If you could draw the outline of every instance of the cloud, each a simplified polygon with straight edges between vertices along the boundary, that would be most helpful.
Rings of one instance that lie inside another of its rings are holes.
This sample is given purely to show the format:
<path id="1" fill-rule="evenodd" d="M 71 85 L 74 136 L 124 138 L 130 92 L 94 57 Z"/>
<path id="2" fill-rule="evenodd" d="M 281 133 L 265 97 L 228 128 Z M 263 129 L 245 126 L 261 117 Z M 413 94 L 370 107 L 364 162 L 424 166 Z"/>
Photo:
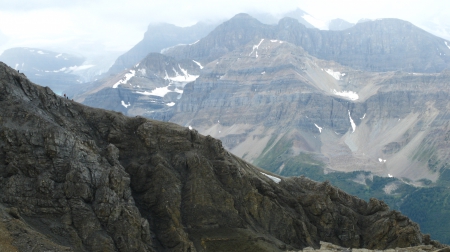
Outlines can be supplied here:
<path id="1" fill-rule="evenodd" d="M 83 5 L 94 1 L 89 0 L 61 1 L 62 0 L 15 0 L 13 1 L 0 1 L 0 9 L 3 11 L 7 11 L 20 12 L 27 11 L 44 9 L 51 8 L 68 8 L 79 5 Z"/>
<path id="2" fill-rule="evenodd" d="M 7 44 L 13 46 L 20 45 L 24 46 L 37 47 L 63 42 L 69 45 L 98 43 L 104 45 L 105 50 L 126 51 L 139 42 L 142 38 L 149 24 L 165 22 L 183 26 L 192 25 L 201 20 L 222 21 L 230 18 L 239 12 L 256 13 L 269 13 L 276 15 L 299 8 L 318 18 L 327 20 L 338 17 L 354 23 L 362 18 L 375 18 L 394 17 L 404 19 L 415 23 L 420 18 L 430 17 L 438 11 L 450 9 L 448 1 L 432 0 L 427 1 L 417 0 L 343 0 L 339 1 L 331 0 L 280 0 L 276 1 L 242 0 L 235 1 L 199 0 L 158 0 L 78 0 L 72 1 L 50 0 L 15 0 L 13 1 L 0 1 L 0 29 L 10 39 Z"/>
<path id="3" fill-rule="evenodd" d="M 8 38 L 0 29 L 0 45 L 1 45 L 5 44 L 8 40 Z"/>

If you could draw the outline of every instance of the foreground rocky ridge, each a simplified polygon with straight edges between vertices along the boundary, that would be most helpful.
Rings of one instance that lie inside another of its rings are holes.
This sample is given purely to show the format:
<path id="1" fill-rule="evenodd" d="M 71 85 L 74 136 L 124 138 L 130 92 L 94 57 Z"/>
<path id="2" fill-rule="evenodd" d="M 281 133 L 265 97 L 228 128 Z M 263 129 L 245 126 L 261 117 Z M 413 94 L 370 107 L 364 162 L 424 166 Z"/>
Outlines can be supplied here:
<path id="1" fill-rule="evenodd" d="M 381 249 L 433 243 L 427 235 L 422 235 L 417 225 L 398 212 L 389 210 L 383 202 L 373 199 L 369 203 L 351 196 L 327 183 L 318 183 L 303 177 L 279 178 L 268 176 L 259 169 L 228 153 L 218 140 L 200 135 L 195 131 L 172 124 L 140 118 L 128 118 L 118 113 L 90 108 L 55 95 L 50 89 L 34 85 L 23 76 L 2 63 L 0 69 L 0 169 L 1 211 L 2 248 L 16 248 L 22 251 L 36 250 L 85 251 L 226 251 L 232 249 L 269 251 L 318 247 L 321 240 L 347 247 Z"/>

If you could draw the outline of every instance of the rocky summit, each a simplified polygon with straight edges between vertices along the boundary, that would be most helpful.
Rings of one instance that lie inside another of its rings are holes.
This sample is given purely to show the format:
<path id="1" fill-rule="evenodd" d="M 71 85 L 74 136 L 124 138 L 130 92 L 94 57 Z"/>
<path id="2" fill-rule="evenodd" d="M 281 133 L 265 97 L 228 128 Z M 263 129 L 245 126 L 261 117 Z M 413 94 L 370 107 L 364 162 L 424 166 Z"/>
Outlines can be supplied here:
<path id="1" fill-rule="evenodd" d="M 367 202 L 349 195 L 325 182 L 321 184 L 304 177 L 285 178 L 271 174 L 248 163 L 226 151 L 220 141 L 189 128 L 139 117 L 126 117 L 120 113 L 87 107 L 57 95 L 48 88 L 32 84 L 25 76 L 1 63 L 0 68 L 0 204 L 0 250 L 5 251 L 262 251 L 297 250 L 308 247 L 319 248 L 321 240 L 345 247 L 380 249 L 432 244 L 437 247 L 442 246 L 421 233 L 419 227 L 397 211 L 390 211 L 384 202 L 373 199 Z"/>

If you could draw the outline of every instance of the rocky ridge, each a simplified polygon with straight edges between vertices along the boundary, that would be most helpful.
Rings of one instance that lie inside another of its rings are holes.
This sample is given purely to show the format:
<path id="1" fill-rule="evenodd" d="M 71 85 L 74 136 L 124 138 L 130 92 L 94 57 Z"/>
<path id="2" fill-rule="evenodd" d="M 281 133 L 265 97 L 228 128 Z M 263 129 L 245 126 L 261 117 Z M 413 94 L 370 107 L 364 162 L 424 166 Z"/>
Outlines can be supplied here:
<path id="1" fill-rule="evenodd" d="M 33 250 L 98 251 L 225 251 L 232 249 L 271 251 L 319 246 L 319 241 L 325 241 L 346 247 L 380 249 L 425 244 L 440 245 L 421 233 L 417 225 L 398 212 L 389 210 L 385 204 L 375 199 L 366 202 L 351 196 L 327 183 L 318 183 L 303 177 L 285 178 L 272 175 L 249 164 L 227 152 L 218 140 L 198 134 L 195 130 L 139 117 L 129 118 L 115 112 L 90 108 L 55 95 L 50 89 L 31 84 L 23 75 L 0 63 L 0 103 L 3 108 L 0 112 L 0 170 L 1 210 L 2 248 L 13 248 L 23 251 Z"/>

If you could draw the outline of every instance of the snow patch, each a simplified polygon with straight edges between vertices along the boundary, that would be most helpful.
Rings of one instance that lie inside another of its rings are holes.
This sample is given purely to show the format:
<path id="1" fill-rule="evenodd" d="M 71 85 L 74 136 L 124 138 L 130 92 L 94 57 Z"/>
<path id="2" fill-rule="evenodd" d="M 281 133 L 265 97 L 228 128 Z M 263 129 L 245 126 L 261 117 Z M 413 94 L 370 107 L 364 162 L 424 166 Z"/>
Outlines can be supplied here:
<path id="1" fill-rule="evenodd" d="M 134 70 L 130 70 L 129 72 L 125 74 L 123 78 L 113 85 L 113 88 L 117 88 L 118 86 L 122 84 L 126 84 L 131 78 L 135 76 L 136 71 Z"/>
<path id="2" fill-rule="evenodd" d="M 327 30 L 328 28 L 328 22 L 326 21 L 321 20 L 307 14 L 303 15 L 302 18 L 308 22 L 308 23 L 317 28 L 323 30 Z"/>
<path id="3" fill-rule="evenodd" d="M 135 66 L 136 69 L 138 67 L 140 63 L 137 63 Z"/>
<path id="4" fill-rule="evenodd" d="M 191 130 L 193 129 L 192 126 L 189 125 L 188 127 L 190 131 Z"/>
<path id="5" fill-rule="evenodd" d="M 170 102 L 170 103 L 165 104 L 170 107 L 174 106 L 176 104 L 174 102 Z"/>
<path id="6" fill-rule="evenodd" d="M 321 133 L 322 129 L 322 127 L 320 127 L 316 124 L 314 122 L 315 127 L 318 128 L 320 133 Z"/>
<path id="7" fill-rule="evenodd" d="M 450 49 L 450 45 L 446 42 L 448 41 L 444 41 L 445 45 Z"/>
<path id="8" fill-rule="evenodd" d="M 331 69 L 327 69 L 326 72 L 337 80 L 340 80 L 340 78 L 346 75 L 345 73 L 335 72 L 332 70 Z"/>
<path id="9" fill-rule="evenodd" d="M 284 42 L 280 40 L 270 40 L 271 42 L 276 43 L 277 42 L 281 44 Z"/>
<path id="10" fill-rule="evenodd" d="M 183 69 L 178 63 L 179 70 L 180 69 L 183 74 L 184 75 L 180 75 L 173 67 L 173 71 L 175 72 L 175 77 L 169 77 L 166 70 L 166 75 L 163 79 L 168 80 L 176 82 L 181 82 L 186 83 L 194 81 L 200 76 L 198 75 L 192 75 L 188 74 L 187 70 Z"/>
<path id="11" fill-rule="evenodd" d="M 201 40 L 198 40 L 193 43 L 192 43 L 188 45 L 193 45 L 199 42 Z"/>
<path id="12" fill-rule="evenodd" d="M 266 176 L 276 183 L 278 183 L 282 180 L 281 179 L 274 176 L 272 176 L 268 174 L 262 172 L 260 173 Z"/>
<path id="13" fill-rule="evenodd" d="M 393 175 L 389 174 L 388 175 L 389 178 L 393 178 Z"/>
<path id="14" fill-rule="evenodd" d="M 141 74 L 141 75 L 146 76 L 146 69 L 142 68 L 137 70 L 139 71 L 138 72 L 142 73 Z"/>
<path id="15" fill-rule="evenodd" d="M 366 114 L 366 112 L 361 119 L 360 117 L 361 120 L 365 118 Z"/>
<path id="16" fill-rule="evenodd" d="M 75 66 L 77 65 L 70 67 L 66 70 L 69 71 L 74 71 L 74 72 L 83 70 L 88 69 L 96 65 L 87 65 Z"/>
<path id="17" fill-rule="evenodd" d="M 201 65 L 202 64 L 194 60 L 191 60 L 201 68 L 199 69 L 201 69 L 205 68 Z"/>
<path id="18" fill-rule="evenodd" d="M 176 99 L 180 99 L 183 92 L 182 88 L 188 83 L 196 80 L 199 76 L 200 75 L 189 75 L 188 72 L 179 65 L 178 66 L 180 70 L 183 75 L 181 75 L 177 72 L 175 68 L 171 69 L 175 72 L 176 77 L 169 77 L 167 71 L 165 71 L 165 75 L 164 80 L 165 80 L 169 81 L 168 85 L 163 87 L 159 87 L 154 89 L 150 91 L 137 91 L 136 93 L 149 96 L 151 95 L 154 96 L 164 97 L 167 93 L 171 92 L 175 92 L 179 94 L 178 98 Z M 172 86 L 176 86 L 175 87 L 174 91 L 168 88 Z M 170 103 L 165 105 L 172 106 L 174 105 L 169 105 Z"/>
<path id="19" fill-rule="evenodd" d="M 264 71 L 260 74 L 264 75 L 266 72 Z"/>
<path id="20" fill-rule="evenodd" d="M 356 126 L 352 118 L 351 117 L 350 112 L 348 109 L 348 113 L 351 125 L 353 131 L 351 132 L 354 133 L 355 132 Z"/>
<path id="21" fill-rule="evenodd" d="M 63 55 L 61 53 L 57 55 L 54 57 L 58 58 Z"/>
<path id="22" fill-rule="evenodd" d="M 352 100 L 357 100 L 359 99 L 359 95 L 355 92 L 351 91 L 345 91 L 339 92 L 334 89 L 332 90 L 333 94 L 346 98 Z"/>
<path id="23" fill-rule="evenodd" d="M 37 53 L 42 55 L 45 54 L 43 51 L 39 50 L 38 52 L 37 50 Z"/>
<path id="24" fill-rule="evenodd" d="M 122 99 L 121 104 L 121 105 L 125 107 L 126 108 L 131 105 L 129 101 L 127 105 Z"/>
<path id="25" fill-rule="evenodd" d="M 153 89 L 151 92 L 147 91 L 137 91 L 136 93 L 149 96 L 150 95 L 156 96 L 163 97 L 168 93 L 172 91 L 167 88 L 170 86 L 164 86 L 166 87 L 161 87 Z"/>
<path id="26" fill-rule="evenodd" d="M 256 51 L 259 47 L 264 40 L 265 39 L 261 39 L 259 43 L 259 44 L 253 46 L 252 52 L 248 55 L 251 56 L 255 50 L 256 48 Z M 257 51 L 256 52 L 256 59 L 258 56 Z"/>
<path id="27" fill-rule="evenodd" d="M 378 161 L 381 163 L 385 163 L 387 161 L 385 159 L 379 158 L 378 157 Z"/>

